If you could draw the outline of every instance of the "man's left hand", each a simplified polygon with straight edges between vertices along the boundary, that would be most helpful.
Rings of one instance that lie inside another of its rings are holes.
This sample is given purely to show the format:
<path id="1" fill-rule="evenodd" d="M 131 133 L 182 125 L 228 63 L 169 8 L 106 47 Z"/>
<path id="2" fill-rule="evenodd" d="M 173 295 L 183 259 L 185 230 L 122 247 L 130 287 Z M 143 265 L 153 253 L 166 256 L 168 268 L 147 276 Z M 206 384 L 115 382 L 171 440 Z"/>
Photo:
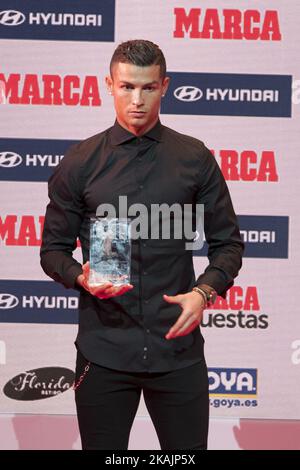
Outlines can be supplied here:
<path id="1" fill-rule="evenodd" d="M 186 294 L 181 294 L 174 296 L 163 295 L 164 300 L 170 303 L 177 304 L 181 306 L 183 310 L 181 314 L 175 324 L 173 325 L 165 336 L 166 339 L 171 339 L 175 338 L 179 336 L 185 336 L 198 327 L 202 319 L 204 307 L 205 305 L 204 300 L 201 295 L 196 292 L 190 292 Z"/>

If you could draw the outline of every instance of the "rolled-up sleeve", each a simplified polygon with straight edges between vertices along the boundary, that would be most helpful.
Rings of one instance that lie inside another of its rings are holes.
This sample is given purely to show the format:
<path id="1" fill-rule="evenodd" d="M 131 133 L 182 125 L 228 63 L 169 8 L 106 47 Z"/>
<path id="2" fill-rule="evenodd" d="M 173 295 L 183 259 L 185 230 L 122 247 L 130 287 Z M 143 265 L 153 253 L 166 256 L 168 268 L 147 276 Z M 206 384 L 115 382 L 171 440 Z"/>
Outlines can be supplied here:
<path id="1" fill-rule="evenodd" d="M 199 178 L 201 182 L 197 198 L 197 204 L 204 204 L 204 229 L 206 241 L 208 245 L 208 255 L 209 263 L 204 272 L 197 278 L 196 285 L 205 284 L 212 286 L 218 293 L 224 297 L 226 292 L 233 284 L 233 280 L 237 275 L 242 265 L 242 256 L 244 249 L 244 245 L 240 233 L 236 215 L 234 211 L 229 191 L 221 171 L 214 157 L 206 147 L 204 151 L 203 167 L 201 164 L 201 174 Z"/>
<path id="2" fill-rule="evenodd" d="M 77 244 L 77 238 L 79 234 L 84 212 L 84 207 L 82 203 L 82 181 L 80 160 L 80 156 L 76 145 L 71 147 L 50 178 L 48 185 L 48 194 L 50 201 L 47 206 L 42 237 L 42 241 L 40 253 L 41 261 L 41 265 L 45 273 L 57 282 L 61 283 L 67 288 L 78 288 L 75 284 L 76 279 L 82 272 L 81 264 L 76 261 L 72 256 Z"/>

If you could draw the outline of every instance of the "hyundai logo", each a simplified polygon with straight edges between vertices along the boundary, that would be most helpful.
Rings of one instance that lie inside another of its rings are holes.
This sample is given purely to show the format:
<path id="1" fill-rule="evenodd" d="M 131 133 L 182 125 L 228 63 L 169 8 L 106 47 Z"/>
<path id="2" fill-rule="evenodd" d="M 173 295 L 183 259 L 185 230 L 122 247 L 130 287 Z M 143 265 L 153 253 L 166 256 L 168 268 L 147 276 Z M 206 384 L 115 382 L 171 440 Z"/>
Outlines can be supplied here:
<path id="1" fill-rule="evenodd" d="M 196 101 L 202 98 L 203 94 L 202 90 L 196 87 L 192 86 L 182 86 L 177 88 L 174 92 L 174 96 L 178 99 L 182 101 L 191 102 Z"/>
<path id="2" fill-rule="evenodd" d="M 4 293 L 0 294 L 0 309 L 11 309 L 17 306 L 19 302 L 18 298 L 11 294 Z"/>
<path id="3" fill-rule="evenodd" d="M 21 164 L 22 162 L 22 158 L 19 154 L 12 152 L 7 151 L 5 152 L 0 152 L 0 167 L 9 168 L 15 167 Z"/>
<path id="4" fill-rule="evenodd" d="M 23 23 L 26 19 L 25 15 L 21 12 L 14 10 L 5 10 L 0 12 L 0 24 L 6 26 L 17 26 Z"/>

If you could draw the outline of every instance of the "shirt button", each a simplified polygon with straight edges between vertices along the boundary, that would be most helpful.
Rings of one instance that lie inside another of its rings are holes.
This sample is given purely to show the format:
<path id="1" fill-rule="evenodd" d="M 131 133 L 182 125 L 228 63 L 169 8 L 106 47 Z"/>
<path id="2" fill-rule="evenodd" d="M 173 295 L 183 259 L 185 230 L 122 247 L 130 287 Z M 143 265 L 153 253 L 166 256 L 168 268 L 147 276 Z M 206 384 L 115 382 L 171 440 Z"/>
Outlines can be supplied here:
<path id="1" fill-rule="evenodd" d="M 146 347 L 144 347 L 144 351 L 147 351 L 149 349 Z"/>
<path id="2" fill-rule="evenodd" d="M 145 355 L 144 354 L 143 359 L 147 359 L 147 356 Z"/>
<path id="3" fill-rule="evenodd" d="M 142 243 L 142 245 L 144 248 L 148 246 L 147 245 L 146 243 Z"/>
<path id="4" fill-rule="evenodd" d="M 146 304 L 150 303 L 149 302 L 149 299 L 145 299 L 144 302 Z"/>
<path id="5" fill-rule="evenodd" d="M 140 184 L 139 189 L 143 189 L 144 187 L 145 186 L 141 185 Z"/>
<path id="6" fill-rule="evenodd" d="M 143 275 L 147 275 L 147 271 L 143 271 Z"/>
<path id="7" fill-rule="evenodd" d="M 147 334 L 150 334 L 150 330 L 148 329 L 146 330 Z"/>

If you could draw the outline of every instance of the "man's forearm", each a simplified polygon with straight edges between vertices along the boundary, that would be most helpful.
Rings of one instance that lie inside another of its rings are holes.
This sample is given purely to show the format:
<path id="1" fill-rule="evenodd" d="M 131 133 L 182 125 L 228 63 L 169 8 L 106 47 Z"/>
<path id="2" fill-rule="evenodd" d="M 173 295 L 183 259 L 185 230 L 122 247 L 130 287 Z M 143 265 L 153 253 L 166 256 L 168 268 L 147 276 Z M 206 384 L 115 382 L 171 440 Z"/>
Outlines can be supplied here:
<path id="1" fill-rule="evenodd" d="M 55 251 L 51 251 L 41 252 L 41 266 L 45 273 L 55 281 L 63 284 L 67 288 L 78 288 L 79 286 L 76 282 L 77 278 L 82 274 L 82 268 L 81 264 L 76 261 L 72 256 L 72 255 L 60 250 Z"/>

